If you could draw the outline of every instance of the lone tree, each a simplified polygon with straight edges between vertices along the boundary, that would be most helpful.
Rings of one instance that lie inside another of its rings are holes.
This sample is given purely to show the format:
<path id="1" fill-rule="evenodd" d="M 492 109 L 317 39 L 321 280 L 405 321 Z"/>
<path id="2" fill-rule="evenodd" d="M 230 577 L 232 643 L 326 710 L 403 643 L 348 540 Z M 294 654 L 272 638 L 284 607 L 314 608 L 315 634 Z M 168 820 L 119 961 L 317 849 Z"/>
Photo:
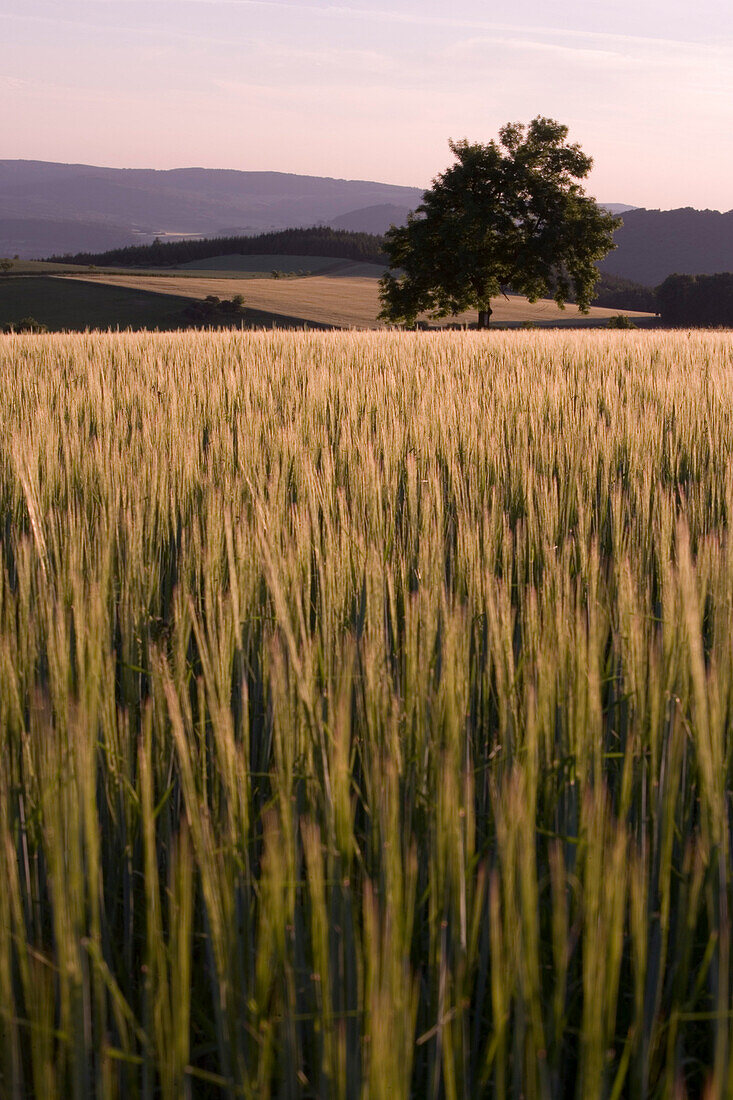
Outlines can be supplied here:
<path id="1" fill-rule="evenodd" d="M 437 177 L 404 227 L 391 227 L 384 242 L 392 270 L 381 279 L 382 320 L 411 325 L 423 311 L 437 318 L 477 308 L 479 328 L 489 327 L 492 298 L 507 290 L 526 295 L 531 302 L 549 295 L 562 307 L 572 294 L 581 311 L 588 312 L 598 274 L 595 263 L 614 247 L 612 235 L 622 222 L 598 206 L 577 181 L 587 177 L 593 162 L 577 144 L 567 143 L 568 127 L 554 120 L 538 116 L 527 125 L 507 123 L 499 132 L 499 140 L 483 145 L 462 140 L 449 143 L 457 162 Z"/>

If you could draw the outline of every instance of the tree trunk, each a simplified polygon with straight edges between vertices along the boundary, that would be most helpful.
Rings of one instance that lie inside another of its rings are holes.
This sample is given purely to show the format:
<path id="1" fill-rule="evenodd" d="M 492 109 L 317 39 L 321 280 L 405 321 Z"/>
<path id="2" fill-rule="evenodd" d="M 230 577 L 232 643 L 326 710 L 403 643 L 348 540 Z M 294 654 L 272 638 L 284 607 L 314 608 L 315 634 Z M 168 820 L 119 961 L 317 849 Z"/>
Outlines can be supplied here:
<path id="1" fill-rule="evenodd" d="M 490 327 L 490 319 L 493 312 L 488 302 L 483 309 L 479 309 L 478 316 L 478 329 L 485 329 Z"/>

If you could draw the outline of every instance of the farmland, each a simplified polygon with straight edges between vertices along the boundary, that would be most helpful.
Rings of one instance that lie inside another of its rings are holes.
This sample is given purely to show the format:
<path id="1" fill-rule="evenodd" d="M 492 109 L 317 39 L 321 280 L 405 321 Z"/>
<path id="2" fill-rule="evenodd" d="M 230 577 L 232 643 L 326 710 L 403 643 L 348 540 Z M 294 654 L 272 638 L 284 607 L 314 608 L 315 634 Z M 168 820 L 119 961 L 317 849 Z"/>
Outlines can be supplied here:
<path id="1" fill-rule="evenodd" d="M 2 553 L 0 627 L 0 1095 L 11 1097 L 228 1097 L 360 1100 L 729 1096 L 733 1088 L 730 800 L 733 730 L 733 349 L 726 333 L 211 333 L 0 336 Z"/>
<path id="2" fill-rule="evenodd" d="M 96 328 L 104 329 L 129 326 L 136 328 L 178 328 L 181 324 L 181 312 L 186 303 L 176 296 L 167 294 L 153 295 L 130 288 L 83 284 L 70 280 L 41 275 L 32 277 L 4 278 L 0 284 L 0 327 L 17 322 L 26 317 L 32 317 L 52 330 Z"/>
<path id="3" fill-rule="evenodd" d="M 153 293 L 130 286 L 120 286 L 43 276 L 28 278 L 10 278 L 0 283 L 0 328 L 17 323 L 26 317 L 31 317 L 48 327 L 49 331 L 73 331 L 119 329 L 176 331 L 189 323 L 184 312 L 191 303 L 191 297 L 166 293 L 166 282 L 160 281 L 161 293 Z M 305 322 L 301 318 L 248 308 L 238 311 L 236 327 L 263 327 L 302 328 Z M 217 284 L 218 293 L 225 299 L 230 290 L 224 275 Z"/>
<path id="4" fill-rule="evenodd" d="M 381 327 L 377 317 L 380 311 L 379 286 L 373 265 L 366 265 L 370 274 L 363 276 L 353 273 L 363 265 L 351 263 L 348 274 L 341 268 L 332 274 L 290 279 L 236 278 L 229 269 L 225 286 L 227 295 L 242 293 L 247 307 L 263 312 L 301 318 L 305 321 L 342 327 L 371 328 Z M 581 314 L 575 305 L 567 305 L 563 311 L 553 301 L 543 300 L 533 304 L 518 295 L 495 299 L 493 321 L 498 324 L 517 325 L 528 322 L 544 325 L 585 326 L 603 324 L 620 310 L 593 307 L 588 316 Z M 209 273 L 199 278 L 191 271 L 184 274 L 125 274 L 115 273 L 74 277 L 87 282 L 156 293 L 174 294 L 201 300 L 208 295 L 222 295 L 223 291 L 219 274 Z M 445 319 L 444 324 L 468 324 L 477 321 L 474 312 Z M 630 317 L 646 322 L 653 320 L 652 315 L 621 310 Z M 278 267 L 277 257 L 270 257 L 272 267 Z"/>

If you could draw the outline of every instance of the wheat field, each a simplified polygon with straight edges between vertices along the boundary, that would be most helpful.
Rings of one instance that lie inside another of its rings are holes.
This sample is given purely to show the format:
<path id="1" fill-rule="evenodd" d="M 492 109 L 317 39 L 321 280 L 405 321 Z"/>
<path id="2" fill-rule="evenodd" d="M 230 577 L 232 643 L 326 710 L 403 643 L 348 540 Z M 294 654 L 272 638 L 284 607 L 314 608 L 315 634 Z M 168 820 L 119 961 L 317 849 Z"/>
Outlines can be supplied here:
<path id="1" fill-rule="evenodd" d="M 726 333 L 218 333 L 0 337 L 0 534 L 0 1095 L 11 1100 L 102 1097 L 364 1100 L 731 1096 L 733 1092 L 731 777 L 733 698 L 733 344 Z"/>

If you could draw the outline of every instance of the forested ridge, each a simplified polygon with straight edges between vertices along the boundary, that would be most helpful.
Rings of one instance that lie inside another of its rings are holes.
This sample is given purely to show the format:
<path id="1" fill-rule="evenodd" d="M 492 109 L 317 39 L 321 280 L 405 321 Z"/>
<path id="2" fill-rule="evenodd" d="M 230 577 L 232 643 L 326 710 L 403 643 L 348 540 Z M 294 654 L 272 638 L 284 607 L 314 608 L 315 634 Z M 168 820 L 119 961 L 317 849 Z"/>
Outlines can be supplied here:
<path id="1" fill-rule="evenodd" d="M 333 229 L 329 227 L 315 226 L 310 228 L 296 228 L 250 236 L 218 237 L 167 242 L 158 241 L 145 245 L 135 245 L 114 249 L 99 253 L 82 253 L 50 257 L 51 261 L 103 266 L 115 265 L 149 267 L 172 266 L 225 255 L 294 255 L 335 257 L 374 263 L 387 263 L 382 248 L 382 238 L 373 234 Z"/>
<path id="2" fill-rule="evenodd" d="M 683 327 L 716 326 L 729 327 L 733 325 L 733 273 L 724 272 L 711 275 L 674 274 L 668 277 L 657 289 L 658 306 L 663 324 Z"/>

